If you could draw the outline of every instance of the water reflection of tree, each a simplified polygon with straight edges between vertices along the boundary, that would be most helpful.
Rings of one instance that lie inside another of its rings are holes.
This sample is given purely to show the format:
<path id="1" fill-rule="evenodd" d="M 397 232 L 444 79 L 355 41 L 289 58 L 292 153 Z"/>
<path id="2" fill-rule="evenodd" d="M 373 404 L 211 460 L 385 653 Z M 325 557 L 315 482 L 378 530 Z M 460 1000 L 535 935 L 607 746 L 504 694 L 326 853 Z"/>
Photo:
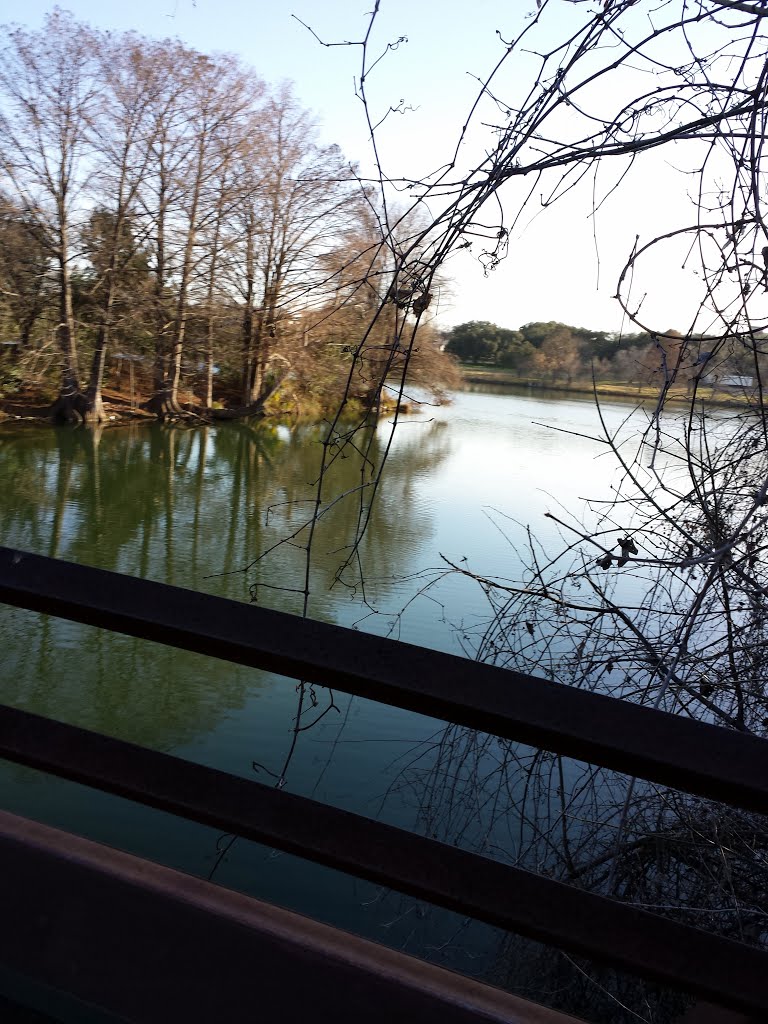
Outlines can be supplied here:
<path id="1" fill-rule="evenodd" d="M 139 425 L 117 430 L 62 430 L 2 435 L 3 487 L 0 491 L 1 542 L 65 559 L 248 599 L 246 574 L 221 575 L 223 570 L 241 570 L 257 551 L 270 547 L 299 516 L 316 470 L 317 428 L 299 427 L 291 430 L 230 424 L 192 429 Z M 5 699 L 33 710 L 165 750 L 176 747 L 214 730 L 227 710 L 242 706 L 248 694 L 264 680 L 262 675 L 162 647 L 15 610 L 4 614 L 0 628 L 4 647 Z M 393 461 L 395 486 L 367 540 L 372 575 L 406 564 L 430 527 L 427 519 L 414 520 L 407 499 L 409 473 L 436 468 L 447 449 L 435 431 L 427 426 L 425 443 L 405 445 Z M 318 562 L 318 588 L 327 590 L 334 578 L 335 553 L 355 524 L 355 507 L 340 502 L 324 525 L 323 556 Z M 288 580 L 297 567 L 297 550 L 284 546 L 269 558 L 269 581 Z M 262 590 L 260 598 L 272 606 L 296 611 L 294 594 L 278 590 Z M 360 472 L 351 459 L 338 463 L 338 486 L 348 488 Z M 332 595 L 317 605 L 321 617 L 335 616 Z"/>
<path id="2" fill-rule="evenodd" d="M 183 488 L 188 486 L 185 464 L 191 436 L 168 430 L 75 431 L 62 429 L 53 434 L 15 437 L 5 447 L 11 458 L 4 461 L 4 485 L 0 498 L 4 542 L 59 557 L 136 574 L 173 580 L 176 560 L 185 560 L 175 549 L 174 524 L 179 477 Z M 6 676 L 3 699 L 41 713 L 163 749 L 178 747 L 215 728 L 225 710 L 242 706 L 258 675 L 140 641 L 14 610 L 4 614 L 2 627 Z M 29 493 L 30 481 L 44 482 L 34 490 L 34 507 L 18 498 Z"/>
<path id="3" fill-rule="evenodd" d="M 402 438 L 389 457 L 387 491 L 371 510 L 371 521 L 352 562 L 348 554 L 359 543 L 361 507 L 366 510 L 364 494 L 370 462 L 377 464 L 386 441 L 373 423 L 360 443 L 341 450 L 326 472 L 327 493 L 333 497 L 316 514 L 313 485 L 318 469 L 318 451 L 326 433 L 321 425 L 296 427 L 288 437 L 286 462 L 293 471 L 279 478 L 279 485 L 260 507 L 266 526 L 260 544 L 250 549 L 260 554 L 248 561 L 252 594 L 259 600 L 265 593 L 282 594 L 283 605 L 298 611 L 304 591 L 309 529 L 313 528 L 310 592 L 313 598 L 312 615 L 325 616 L 336 601 L 328 596 L 332 588 L 345 588 L 364 601 L 366 580 L 390 578 L 410 568 L 414 553 L 423 545 L 432 520 L 412 505 L 414 483 L 437 469 L 449 453 L 449 441 L 441 423 L 413 424 L 414 434 Z M 266 604 L 280 599 L 272 596 L 263 598 Z"/>

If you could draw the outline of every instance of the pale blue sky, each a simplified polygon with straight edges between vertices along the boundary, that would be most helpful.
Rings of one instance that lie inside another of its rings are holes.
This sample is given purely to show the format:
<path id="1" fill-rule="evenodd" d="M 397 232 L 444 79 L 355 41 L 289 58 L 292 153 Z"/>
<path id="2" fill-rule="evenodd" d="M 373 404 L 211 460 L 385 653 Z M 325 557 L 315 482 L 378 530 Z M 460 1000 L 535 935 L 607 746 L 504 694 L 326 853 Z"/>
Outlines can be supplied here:
<path id="1" fill-rule="evenodd" d="M 594 223 L 590 217 L 591 183 L 566 202 L 540 214 L 513 236 L 510 257 L 487 279 L 474 261 L 462 255 L 451 263 L 452 295 L 442 295 L 435 313 L 444 327 L 470 319 L 488 319 L 510 328 L 534 320 L 558 320 L 597 329 L 619 329 L 622 314 L 612 297 L 623 258 L 630 252 L 636 236 L 669 226 L 671 208 L 678 214 L 686 199 L 663 160 L 657 159 L 627 190 L 607 203 Z M 235 52 L 269 82 L 293 79 L 298 99 L 317 113 L 324 142 L 338 142 L 348 158 L 370 168 L 370 149 L 360 103 L 354 98 L 353 81 L 359 70 L 360 48 L 324 48 L 290 15 L 295 14 L 328 41 L 362 38 L 372 0 L 290 0 L 286 5 L 256 0 L 70 0 L 60 4 L 81 20 L 109 30 L 132 29 L 153 37 L 177 36 L 198 50 Z M 387 55 L 367 83 L 377 116 L 402 100 L 415 110 L 391 117 L 380 136 L 384 165 L 389 175 L 415 177 L 441 164 L 450 152 L 478 86 L 472 75 L 485 75 L 502 52 L 496 29 L 507 36 L 520 21 L 521 4 L 515 0 L 382 0 L 372 49 L 407 35 L 409 41 Z M 646 305 L 655 327 L 686 329 L 688 310 L 680 304 L 692 282 L 672 262 Z M 53 5 L 45 0 L 4 0 L 3 19 L 36 28 Z M 506 87 L 528 80 L 528 58 L 518 54 L 507 72 Z M 586 8 L 562 3 L 562 19 L 582 18 Z M 601 180 L 608 182 L 614 169 L 606 168 Z M 595 233 L 600 253 L 599 282 Z"/>

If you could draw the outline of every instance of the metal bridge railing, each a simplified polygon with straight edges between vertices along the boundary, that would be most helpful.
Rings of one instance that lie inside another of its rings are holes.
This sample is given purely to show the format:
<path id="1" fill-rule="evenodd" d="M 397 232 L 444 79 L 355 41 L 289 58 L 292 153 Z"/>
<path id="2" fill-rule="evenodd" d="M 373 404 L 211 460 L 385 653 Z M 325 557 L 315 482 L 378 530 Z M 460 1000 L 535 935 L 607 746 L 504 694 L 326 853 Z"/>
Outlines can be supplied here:
<path id="1" fill-rule="evenodd" d="M 537 746 L 752 811 L 768 812 L 768 741 L 434 651 L 195 592 L 0 547 L 0 601 L 244 665 L 266 669 Z M 0 756 L 283 850 L 492 924 L 694 994 L 720 1006 L 768 1019 L 768 953 L 441 843 L 271 787 L 17 709 L 3 706 L 0 710 Z"/>

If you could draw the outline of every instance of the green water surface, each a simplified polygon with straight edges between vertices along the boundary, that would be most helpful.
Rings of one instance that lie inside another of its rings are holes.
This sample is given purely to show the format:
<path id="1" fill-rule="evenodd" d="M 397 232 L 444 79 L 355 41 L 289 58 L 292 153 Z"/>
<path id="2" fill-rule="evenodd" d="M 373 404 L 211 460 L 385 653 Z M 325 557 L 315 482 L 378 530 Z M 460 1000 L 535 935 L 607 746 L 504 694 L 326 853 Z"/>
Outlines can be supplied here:
<path id="1" fill-rule="evenodd" d="M 101 430 L 34 428 L 0 430 L 0 544 L 247 601 L 257 580 L 259 603 L 299 613 L 306 556 L 298 544 L 278 544 L 305 520 L 317 475 L 322 427 L 231 424 L 193 428 L 134 425 Z M 426 407 L 399 426 L 373 518 L 360 550 L 365 586 L 332 583 L 357 522 L 361 463 L 354 457 L 337 460 L 330 483 L 333 494 L 351 493 L 324 518 L 314 539 L 310 615 L 461 654 L 462 632 L 488 614 L 483 594 L 473 582 L 456 576 L 417 598 L 425 569 L 467 557 L 479 573 L 514 576 L 519 570 L 514 545 L 528 523 L 547 536 L 546 509 L 577 508 L 580 498 L 606 492 L 613 470 L 600 443 L 549 428 L 595 434 L 595 408 L 582 397 L 554 400 L 488 388 L 458 394 L 448 407 Z M 295 681 L 3 606 L 0 612 L 2 701 L 273 785 L 289 749 L 296 706 Z M 238 841 L 219 859 L 224 840 L 215 831 L 8 764 L 0 771 L 0 806 L 206 877 L 215 868 L 215 880 L 474 974 L 492 969 L 497 938 L 493 930 L 417 906 L 412 901 L 251 843 Z M 289 790 L 409 828 L 426 829 L 413 771 L 403 786 L 404 771 L 418 749 L 425 773 L 430 765 L 429 742 L 443 727 L 436 721 L 338 694 L 337 709 L 302 736 L 285 777 Z M 603 411 L 616 424 L 628 414 L 618 403 Z M 387 441 L 389 426 L 383 422 L 373 443 L 377 452 Z M 503 532 L 490 521 L 495 509 L 508 518 Z"/>

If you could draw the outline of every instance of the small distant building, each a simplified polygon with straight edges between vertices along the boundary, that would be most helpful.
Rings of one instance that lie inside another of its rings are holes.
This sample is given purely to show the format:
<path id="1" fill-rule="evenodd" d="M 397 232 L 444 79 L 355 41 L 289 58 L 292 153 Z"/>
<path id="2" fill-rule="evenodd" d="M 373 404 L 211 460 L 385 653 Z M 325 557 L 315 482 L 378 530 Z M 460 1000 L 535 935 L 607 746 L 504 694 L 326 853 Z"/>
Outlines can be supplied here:
<path id="1" fill-rule="evenodd" d="M 750 375 L 735 375 L 731 374 L 719 376 L 714 374 L 710 374 L 702 379 L 702 383 L 713 388 L 732 392 L 751 391 L 754 387 L 754 377 Z"/>

